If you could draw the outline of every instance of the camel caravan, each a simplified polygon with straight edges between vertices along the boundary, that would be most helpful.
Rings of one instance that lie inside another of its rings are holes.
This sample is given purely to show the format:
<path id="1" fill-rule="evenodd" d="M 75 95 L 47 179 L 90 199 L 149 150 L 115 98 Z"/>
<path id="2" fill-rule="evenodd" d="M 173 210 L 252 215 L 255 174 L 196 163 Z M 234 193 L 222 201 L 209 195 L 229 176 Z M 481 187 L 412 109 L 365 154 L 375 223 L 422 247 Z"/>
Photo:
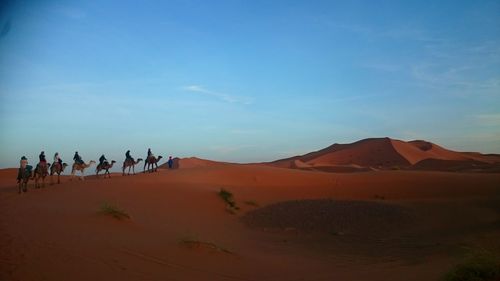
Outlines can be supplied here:
<path id="1" fill-rule="evenodd" d="M 61 160 L 58 153 L 55 152 L 53 164 L 47 162 L 44 151 L 39 154 L 39 162 L 34 169 L 28 162 L 27 158 L 23 156 L 20 161 L 20 167 L 18 171 L 17 181 L 19 186 L 19 193 L 23 192 L 27 192 L 27 188 L 29 180 L 35 180 L 34 184 L 35 188 L 45 187 L 45 178 L 50 175 L 50 184 L 54 185 L 53 176 L 57 174 L 57 184 L 60 184 L 60 176 L 68 165 Z M 156 172 L 158 168 L 158 163 L 162 158 L 162 156 L 155 157 L 149 148 L 148 150 L 146 160 L 139 158 L 136 160 L 131 156 L 129 150 L 125 153 L 126 158 L 123 163 L 122 168 L 122 176 L 131 175 L 135 175 L 135 166 L 144 160 L 143 173 L 150 172 Z M 97 161 L 91 160 L 87 163 L 84 162 L 77 151 L 73 158 L 74 162 L 71 171 L 71 181 L 76 177 L 76 173 L 80 172 L 79 179 L 84 180 L 84 170 L 91 167 Z M 103 176 L 110 178 L 111 174 L 109 170 L 113 167 L 116 162 L 115 160 L 108 161 L 103 153 L 99 159 L 95 172 L 98 178 L 100 172 L 104 171 Z M 171 155 L 167 163 L 169 168 L 173 168 L 173 160 Z M 127 174 L 124 172 L 128 168 Z"/>

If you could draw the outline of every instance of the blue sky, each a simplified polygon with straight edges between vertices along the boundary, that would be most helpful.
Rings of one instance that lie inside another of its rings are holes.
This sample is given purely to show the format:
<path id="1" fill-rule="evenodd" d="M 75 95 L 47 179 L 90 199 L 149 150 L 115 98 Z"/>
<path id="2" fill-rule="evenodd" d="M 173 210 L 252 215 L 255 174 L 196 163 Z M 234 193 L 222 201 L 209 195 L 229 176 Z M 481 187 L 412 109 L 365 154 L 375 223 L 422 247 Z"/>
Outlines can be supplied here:
<path id="1" fill-rule="evenodd" d="M 267 161 L 317 150 L 336 142 L 344 143 L 370 137 L 391 137 L 405 140 L 425 139 L 455 150 L 500 153 L 500 1 L 192 1 L 9 1 L 0 8 L 0 167 L 17 166 L 20 156 L 25 155 L 34 162 L 41 149 L 51 156 L 57 150 L 68 163 L 77 149 L 85 160 L 95 160 L 103 153 L 121 163 L 128 148 L 134 157 L 144 157 L 149 146 L 157 154 L 183 157 L 194 156 L 218 160 L 241 162 Z"/>

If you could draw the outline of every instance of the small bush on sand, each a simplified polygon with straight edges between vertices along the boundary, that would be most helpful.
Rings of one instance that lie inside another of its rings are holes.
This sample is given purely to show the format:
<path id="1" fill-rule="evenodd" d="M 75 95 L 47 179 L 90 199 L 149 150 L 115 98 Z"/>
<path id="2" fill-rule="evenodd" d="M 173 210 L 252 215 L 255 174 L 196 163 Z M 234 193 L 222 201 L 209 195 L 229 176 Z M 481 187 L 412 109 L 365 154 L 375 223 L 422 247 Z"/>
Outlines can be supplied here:
<path id="1" fill-rule="evenodd" d="M 125 218 L 130 219 L 130 216 L 123 210 L 122 210 L 116 206 L 113 205 L 106 202 L 105 202 L 101 205 L 100 212 L 102 214 L 109 215 L 119 220 L 123 219 Z"/>
<path id="2" fill-rule="evenodd" d="M 472 256 L 468 258 L 463 262 L 457 265 L 453 268 L 444 276 L 443 281 L 493 281 L 500 280 L 500 261 L 499 257 L 487 252 L 482 252 Z"/>
<path id="3" fill-rule="evenodd" d="M 211 242 L 201 241 L 197 239 L 193 238 L 183 238 L 178 242 L 181 244 L 191 248 L 206 248 L 220 252 L 229 253 L 227 254 L 232 254 L 234 253 L 224 248 L 219 246 L 216 244 Z"/>
<path id="4" fill-rule="evenodd" d="M 244 202 L 246 204 L 250 206 L 258 207 L 259 206 L 257 202 L 252 200 L 248 200 Z"/>
<path id="5" fill-rule="evenodd" d="M 234 200 L 233 195 L 232 193 L 222 188 L 221 188 L 218 194 L 227 205 L 226 206 L 227 211 L 233 214 L 235 213 L 235 211 L 240 209 L 236 204 Z"/>

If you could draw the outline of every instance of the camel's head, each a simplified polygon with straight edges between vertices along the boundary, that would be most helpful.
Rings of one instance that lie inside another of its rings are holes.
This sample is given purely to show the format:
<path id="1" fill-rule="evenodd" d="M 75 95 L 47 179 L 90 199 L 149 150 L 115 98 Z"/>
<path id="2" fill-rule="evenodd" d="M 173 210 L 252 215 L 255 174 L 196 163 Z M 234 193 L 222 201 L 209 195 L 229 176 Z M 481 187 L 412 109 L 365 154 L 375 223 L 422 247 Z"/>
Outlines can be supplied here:
<path id="1" fill-rule="evenodd" d="M 138 158 L 137 161 L 138 164 L 141 160 L 142 161 L 144 160 L 142 158 Z"/>
<path id="2" fill-rule="evenodd" d="M 89 165 L 95 164 L 96 162 L 94 160 L 90 160 Z"/>
<path id="3" fill-rule="evenodd" d="M 159 160 L 163 158 L 162 156 L 158 156 L 157 161 L 161 161 Z"/>
<path id="4" fill-rule="evenodd" d="M 116 161 L 114 160 L 112 160 L 111 163 L 112 164 L 116 163 Z"/>

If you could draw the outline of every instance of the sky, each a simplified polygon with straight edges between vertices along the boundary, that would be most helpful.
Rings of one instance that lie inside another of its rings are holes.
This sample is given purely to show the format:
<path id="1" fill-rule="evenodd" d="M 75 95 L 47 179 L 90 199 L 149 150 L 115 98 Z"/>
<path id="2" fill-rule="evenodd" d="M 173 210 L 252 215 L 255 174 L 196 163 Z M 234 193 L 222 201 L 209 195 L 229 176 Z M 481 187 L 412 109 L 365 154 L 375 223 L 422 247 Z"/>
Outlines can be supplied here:
<path id="1" fill-rule="evenodd" d="M 50 160 L 56 151 L 70 164 L 76 150 L 85 161 L 96 160 L 102 154 L 121 163 L 130 148 L 133 157 L 145 157 L 148 147 L 157 155 L 180 157 L 197 157 L 238 163 L 268 161 L 310 152 L 337 143 L 348 143 L 371 137 L 388 137 L 405 140 L 424 139 L 454 150 L 500 154 L 500 1 L 267 1 L 194 1 L 2 1 L 0 5 L 0 168 L 18 166 L 20 157 L 26 155 L 32 164 L 37 162 L 39 152 L 44 150 Z"/>

